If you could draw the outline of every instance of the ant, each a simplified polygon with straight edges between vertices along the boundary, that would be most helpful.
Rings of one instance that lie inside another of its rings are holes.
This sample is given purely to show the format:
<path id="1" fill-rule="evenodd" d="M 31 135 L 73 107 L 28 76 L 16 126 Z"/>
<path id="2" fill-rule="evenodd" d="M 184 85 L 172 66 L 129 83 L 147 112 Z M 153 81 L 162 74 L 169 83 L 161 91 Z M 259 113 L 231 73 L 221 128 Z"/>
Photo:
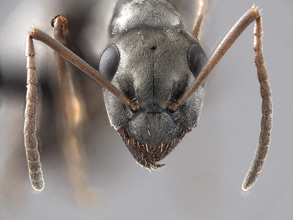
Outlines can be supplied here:
<path id="1" fill-rule="evenodd" d="M 101 55 L 98 72 L 92 67 L 66 47 L 66 38 L 69 34 L 68 19 L 62 15 L 56 16 L 52 21 L 55 40 L 35 27 L 28 35 L 26 51 L 27 61 L 27 92 L 24 131 L 25 147 L 31 183 L 35 190 L 40 191 L 44 189 L 44 181 L 37 140 L 37 83 L 36 68 L 34 56 L 33 39 L 41 41 L 56 51 L 59 74 L 67 75 L 66 61 L 70 62 L 103 87 L 104 100 L 110 123 L 121 136 L 130 152 L 139 164 L 149 169 L 156 169 L 164 165 L 158 162 L 166 157 L 177 145 L 187 132 L 197 126 L 204 97 L 205 80 L 222 57 L 251 22 L 255 21 L 254 40 L 255 61 L 260 87 L 262 102 L 262 115 L 259 142 L 254 158 L 245 178 L 242 187 L 245 192 L 254 185 L 262 168 L 269 147 L 272 124 L 272 97 L 267 73 L 265 68 L 262 47 L 262 27 L 260 11 L 254 6 L 245 13 L 232 28 L 224 38 L 209 60 L 200 44 L 200 31 L 205 9 L 205 5 L 200 0 L 200 9 L 191 34 L 183 30 L 182 18 L 179 12 L 166 0 L 120 0 L 117 4 L 110 26 L 111 38 L 107 47 Z M 68 132 L 74 127 L 74 110 L 67 108 Z M 71 97 L 67 104 L 74 106 L 74 91 L 72 85 L 67 81 L 68 92 L 67 97 Z"/>

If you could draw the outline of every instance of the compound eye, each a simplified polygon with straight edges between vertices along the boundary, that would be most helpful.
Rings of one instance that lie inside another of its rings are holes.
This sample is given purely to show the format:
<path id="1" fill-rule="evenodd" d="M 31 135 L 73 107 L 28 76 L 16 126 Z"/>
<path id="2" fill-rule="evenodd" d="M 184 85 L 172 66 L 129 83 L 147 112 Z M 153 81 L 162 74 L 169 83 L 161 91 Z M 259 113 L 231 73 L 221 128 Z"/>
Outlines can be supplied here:
<path id="1" fill-rule="evenodd" d="M 207 57 L 205 53 L 199 44 L 193 44 L 190 48 L 188 52 L 188 61 L 189 67 L 195 78 L 197 77 L 201 70 L 203 68 L 207 61 Z"/>
<path id="2" fill-rule="evenodd" d="M 115 74 L 117 70 L 119 63 L 120 59 L 120 55 L 119 50 L 115 44 L 110 44 L 104 51 L 101 56 L 99 66 L 99 71 L 103 77 L 104 77 L 108 80 L 111 81 Z"/>

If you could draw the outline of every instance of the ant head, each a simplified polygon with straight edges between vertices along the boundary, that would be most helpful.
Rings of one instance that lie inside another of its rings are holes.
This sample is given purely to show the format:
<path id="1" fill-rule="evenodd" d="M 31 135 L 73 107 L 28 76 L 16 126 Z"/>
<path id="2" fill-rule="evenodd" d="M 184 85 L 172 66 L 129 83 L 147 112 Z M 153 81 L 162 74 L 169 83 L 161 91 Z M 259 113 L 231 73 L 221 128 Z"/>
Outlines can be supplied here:
<path id="1" fill-rule="evenodd" d="M 160 28 L 156 29 L 134 29 L 116 36 L 111 41 L 111 42 L 101 56 L 99 68 L 101 74 L 110 81 L 128 97 L 139 102 L 140 106 L 139 111 L 134 111 L 130 108 L 121 102 L 118 98 L 108 91 L 104 89 L 104 99 L 109 119 L 112 126 L 120 133 L 131 153 L 140 164 L 148 168 L 156 168 L 160 166 L 157 162 L 166 157 L 187 132 L 197 125 L 204 95 L 204 84 L 190 97 L 188 101 L 173 111 L 168 108 L 168 104 L 175 101 L 184 94 L 204 65 L 207 59 L 205 54 L 198 42 L 187 33 L 181 30 L 173 28 L 164 29 Z"/>

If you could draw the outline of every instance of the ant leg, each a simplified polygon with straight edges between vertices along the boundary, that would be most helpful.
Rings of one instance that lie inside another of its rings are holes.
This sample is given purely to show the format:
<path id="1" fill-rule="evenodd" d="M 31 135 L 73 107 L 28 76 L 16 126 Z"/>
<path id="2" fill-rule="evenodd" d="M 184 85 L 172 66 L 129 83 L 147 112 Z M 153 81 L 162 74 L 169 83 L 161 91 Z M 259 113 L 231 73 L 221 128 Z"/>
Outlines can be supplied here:
<path id="1" fill-rule="evenodd" d="M 86 179 L 84 164 L 84 156 L 82 139 L 81 135 L 83 122 L 86 117 L 85 113 L 83 100 L 79 95 L 74 87 L 78 83 L 73 81 L 71 68 L 65 60 L 59 53 L 55 52 L 58 68 L 58 77 L 59 89 L 58 104 L 62 112 L 59 122 L 60 126 L 60 132 L 58 132 L 62 139 L 62 144 L 63 152 L 69 172 L 69 177 L 76 200 L 88 203 L 92 202 L 93 196 L 90 192 Z M 54 28 L 54 38 L 67 47 L 66 39 L 69 35 L 68 19 L 58 14 L 52 21 L 52 25 Z"/>
<path id="2" fill-rule="evenodd" d="M 66 61 L 59 53 L 55 51 L 55 56 L 57 63 L 58 75 L 57 73 L 59 92 L 60 93 L 58 106 L 61 106 L 62 111 L 64 116 L 66 120 L 66 128 L 77 128 L 81 124 L 83 120 L 83 116 L 85 113 L 84 108 L 84 104 L 81 97 L 79 97 L 74 86 L 74 84 L 72 76 L 72 72 L 70 67 Z M 63 17 L 64 16 L 59 15 L 52 20 L 52 24 L 54 29 L 54 38 L 65 46 L 67 45 L 66 37 L 69 36 L 69 31 L 67 18 Z"/>
<path id="3" fill-rule="evenodd" d="M 201 29 L 203 21 L 207 11 L 209 4 L 210 4 L 210 0 L 200 0 L 199 2 L 198 0 L 199 7 L 197 12 L 197 16 L 192 30 L 192 35 L 198 40 L 200 40 Z"/>
<path id="4" fill-rule="evenodd" d="M 220 44 L 204 68 L 200 72 L 193 85 L 189 88 L 185 94 L 173 103 L 170 103 L 168 107 L 174 112 L 180 105 L 184 104 L 189 97 L 193 94 L 206 79 L 215 66 L 221 59 L 230 47 L 251 22 L 256 21 L 254 34 L 255 36 L 254 41 L 255 61 L 260 87 L 262 102 L 262 111 L 261 130 L 259 140 L 259 144 L 256 150 L 255 156 L 243 183 L 242 188 L 245 192 L 253 186 L 256 181 L 258 176 L 262 169 L 269 145 L 272 126 L 272 96 L 268 76 L 264 65 L 264 61 L 262 49 L 262 34 L 261 13 L 254 7 L 253 7 L 244 14 L 232 28 Z"/>

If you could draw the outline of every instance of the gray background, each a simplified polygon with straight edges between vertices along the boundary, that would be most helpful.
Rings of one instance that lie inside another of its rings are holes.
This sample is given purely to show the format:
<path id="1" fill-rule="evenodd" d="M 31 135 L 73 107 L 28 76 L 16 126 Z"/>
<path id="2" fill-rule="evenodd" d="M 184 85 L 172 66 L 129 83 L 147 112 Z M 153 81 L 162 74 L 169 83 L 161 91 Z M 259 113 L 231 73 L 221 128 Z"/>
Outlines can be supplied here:
<path id="1" fill-rule="evenodd" d="M 292 42 L 293 2 L 289 0 L 278 1 L 268 0 L 231 0 L 213 1 L 203 30 L 202 45 L 209 56 L 239 17 L 255 3 L 263 9 L 264 40 L 264 50 L 267 68 L 273 92 L 274 110 L 273 132 L 271 146 L 264 170 L 254 188 L 247 192 L 241 192 L 241 184 L 253 156 L 256 146 L 259 133 L 260 115 L 260 103 L 259 88 L 253 58 L 253 26 L 250 26 L 217 66 L 208 80 L 205 101 L 199 126 L 186 136 L 175 150 L 163 162 L 167 164 L 163 169 L 150 173 L 136 164 L 119 136 L 109 125 L 100 94 L 100 88 L 85 78 L 82 79 L 91 93 L 86 99 L 89 104 L 89 118 L 84 133 L 87 184 L 94 197 L 88 205 L 74 196 L 64 158 L 54 135 L 54 118 L 57 113 L 49 103 L 50 93 L 44 92 L 43 111 L 47 120 L 41 124 L 41 155 L 45 174 L 46 188 L 41 194 L 34 192 L 29 183 L 23 145 L 23 117 L 25 94 L 25 69 L 24 46 L 25 38 L 32 24 L 51 34 L 50 19 L 61 12 L 71 17 L 72 23 L 78 27 L 76 38 L 81 51 L 86 60 L 92 64 L 97 66 L 98 58 L 107 42 L 107 27 L 116 1 L 49 1 L 1 1 L 0 3 L 1 29 L 0 34 L 1 84 L 0 144 L 0 219 L 143 219 L 252 219 L 293 219 L 292 200 L 293 169 L 292 162 L 293 149 L 291 140 L 293 118 L 292 89 Z M 37 60 L 42 84 L 46 87 L 46 76 L 51 63 L 52 52 L 37 42 Z M 192 0 L 173 1 L 184 16 L 187 27 L 191 29 L 195 8 Z"/>

